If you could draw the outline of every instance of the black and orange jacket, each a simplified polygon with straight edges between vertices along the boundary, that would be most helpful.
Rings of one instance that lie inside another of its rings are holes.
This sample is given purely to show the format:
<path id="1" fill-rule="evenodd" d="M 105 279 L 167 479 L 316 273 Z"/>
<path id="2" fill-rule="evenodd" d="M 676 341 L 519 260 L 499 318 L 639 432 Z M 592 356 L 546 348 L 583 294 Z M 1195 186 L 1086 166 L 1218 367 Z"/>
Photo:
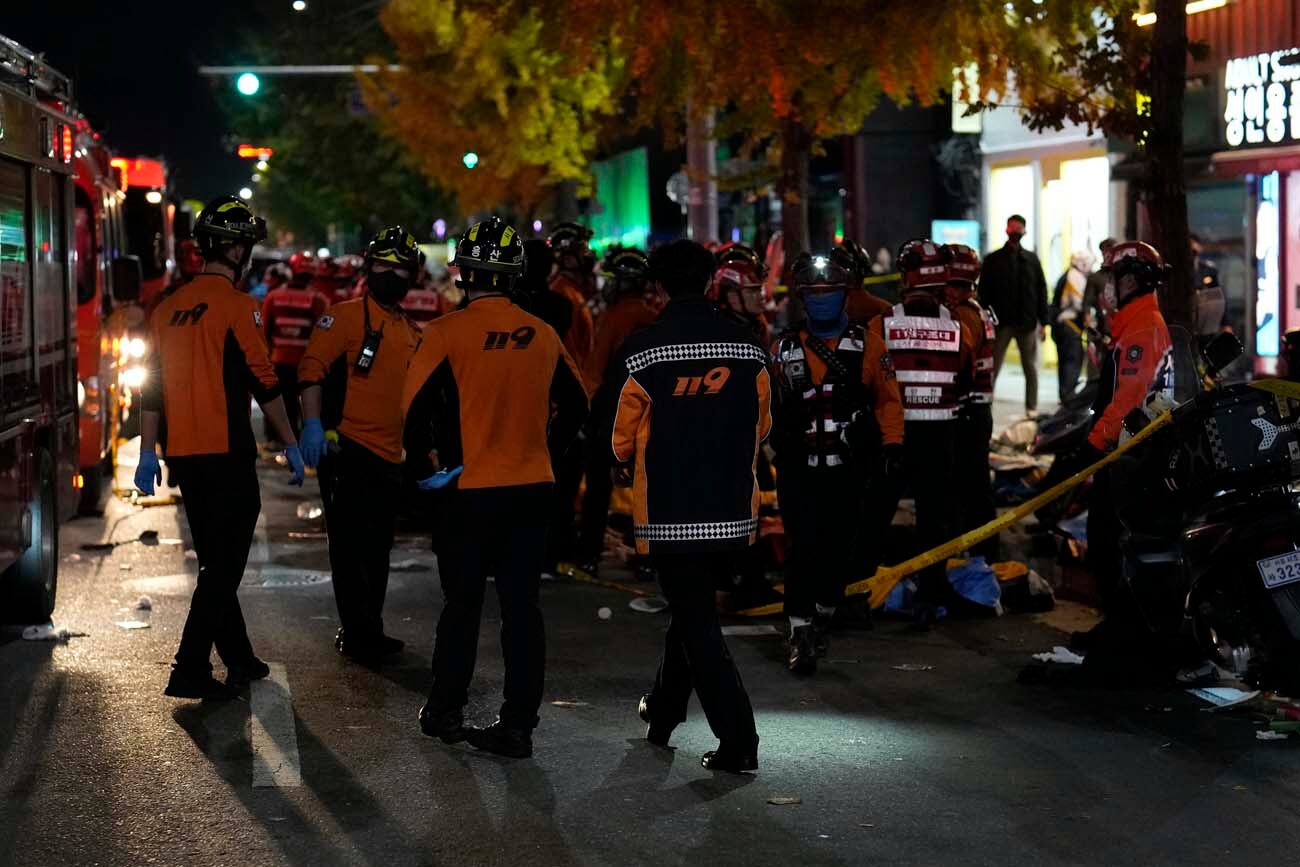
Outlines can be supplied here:
<path id="1" fill-rule="evenodd" d="M 572 307 L 572 319 L 564 337 L 564 345 L 580 370 L 584 368 L 593 350 L 595 341 L 593 317 L 585 296 L 576 282 L 567 274 L 559 272 L 550 280 L 550 289 L 568 300 Z"/>
<path id="2" fill-rule="evenodd" d="M 346 385 L 337 432 L 391 463 L 402 462 L 402 418 L 400 402 L 407 369 L 420 342 L 420 332 L 400 309 L 388 310 L 367 296 L 333 305 L 316 323 L 298 369 L 300 388 L 323 383 L 330 373 L 344 378 Z M 366 338 L 367 314 L 371 331 L 382 334 L 371 370 L 363 375 L 354 371 L 357 357 Z"/>
<path id="3" fill-rule="evenodd" d="M 672 300 L 655 323 L 629 336 L 621 349 L 607 385 L 615 387 L 614 374 L 622 379 L 611 445 L 617 462 L 635 461 L 633 517 L 637 549 L 641 554 L 742 549 L 755 541 L 758 524 L 759 489 L 755 474 L 758 450 L 771 428 L 768 355 L 746 328 L 723 316 L 707 298 Z"/>
<path id="4" fill-rule="evenodd" d="M 202 273 L 159 303 L 150 318 L 151 352 L 142 399 L 144 410 L 162 413 L 167 429 L 166 453 L 169 458 L 221 454 L 256 455 L 256 442 L 251 428 L 249 394 L 264 404 L 280 395 L 280 387 L 262 331 L 261 314 L 254 299 L 238 290 L 227 277 Z"/>
<path id="5" fill-rule="evenodd" d="M 1130 412 L 1143 406 L 1152 391 L 1166 390 L 1172 400 L 1173 382 L 1162 382 L 1164 373 L 1173 371 L 1168 362 L 1171 354 L 1172 342 L 1168 327 L 1160 310 L 1155 293 L 1134 298 L 1109 318 L 1112 337 L 1111 351 L 1104 364 L 1100 380 L 1101 388 L 1093 407 L 1096 420 L 1087 440 L 1094 448 L 1105 451 L 1113 448 L 1119 443 L 1125 418 Z"/>
<path id="6" fill-rule="evenodd" d="M 458 482 L 460 489 L 511 487 L 553 482 L 552 457 L 569 449 L 586 415 L 588 403 L 581 376 L 554 330 L 540 319 L 524 311 L 502 295 L 489 295 L 472 300 L 465 308 L 428 323 L 407 375 L 399 407 L 405 418 L 405 442 L 408 458 L 420 478 L 433 472 L 427 455 L 435 449 L 442 467 L 464 466 Z"/>

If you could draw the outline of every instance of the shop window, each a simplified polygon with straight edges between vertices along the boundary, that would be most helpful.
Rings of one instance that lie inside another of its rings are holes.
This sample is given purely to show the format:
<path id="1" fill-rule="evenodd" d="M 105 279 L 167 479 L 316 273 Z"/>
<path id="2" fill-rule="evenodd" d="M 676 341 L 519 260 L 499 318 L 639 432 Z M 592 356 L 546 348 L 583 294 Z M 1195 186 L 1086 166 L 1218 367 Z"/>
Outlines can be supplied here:
<path id="1" fill-rule="evenodd" d="M 986 203 L 985 223 L 987 234 L 986 245 L 988 249 L 997 249 L 1005 243 L 1004 230 L 1007 218 L 1014 214 L 1022 214 L 1028 221 L 1026 238 L 1036 238 L 1035 209 L 1036 195 L 1033 166 L 1029 164 L 991 168 L 989 188 Z"/>

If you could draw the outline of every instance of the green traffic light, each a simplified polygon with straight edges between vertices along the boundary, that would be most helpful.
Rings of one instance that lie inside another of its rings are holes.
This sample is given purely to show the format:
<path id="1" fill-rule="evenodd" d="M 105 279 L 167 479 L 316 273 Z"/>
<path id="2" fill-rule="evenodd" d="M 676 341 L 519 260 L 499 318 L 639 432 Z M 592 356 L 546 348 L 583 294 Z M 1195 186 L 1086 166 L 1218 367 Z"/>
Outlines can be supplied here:
<path id="1" fill-rule="evenodd" d="M 249 72 L 245 72 L 236 79 L 236 87 L 239 93 L 245 96 L 253 96 L 260 90 L 260 79 L 256 74 Z"/>
<path id="2" fill-rule="evenodd" d="M 471 169 L 475 168 L 479 161 L 477 153 L 470 151 L 464 154 L 462 161 L 466 168 Z"/>

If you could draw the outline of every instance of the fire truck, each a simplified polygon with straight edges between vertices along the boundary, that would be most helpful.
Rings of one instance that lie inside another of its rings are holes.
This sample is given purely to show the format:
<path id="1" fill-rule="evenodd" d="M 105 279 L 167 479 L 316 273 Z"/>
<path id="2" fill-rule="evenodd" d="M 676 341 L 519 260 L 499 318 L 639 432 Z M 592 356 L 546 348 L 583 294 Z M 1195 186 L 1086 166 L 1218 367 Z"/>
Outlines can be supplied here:
<path id="1" fill-rule="evenodd" d="M 54 606 L 57 577 L 59 523 L 77 510 L 80 462 L 78 443 L 78 379 L 73 234 L 75 153 L 79 119 L 72 113 L 72 82 L 18 44 L 0 36 L 0 226 L 0 621 L 37 622 L 47 620 Z M 138 264 L 114 257 L 110 266 L 115 288 L 139 290 Z"/>

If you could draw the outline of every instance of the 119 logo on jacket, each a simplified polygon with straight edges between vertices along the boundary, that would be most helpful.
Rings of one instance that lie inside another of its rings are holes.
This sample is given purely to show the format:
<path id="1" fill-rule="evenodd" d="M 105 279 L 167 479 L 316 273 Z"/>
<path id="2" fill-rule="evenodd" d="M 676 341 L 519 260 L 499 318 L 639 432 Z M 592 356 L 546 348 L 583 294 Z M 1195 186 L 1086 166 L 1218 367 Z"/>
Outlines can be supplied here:
<path id="1" fill-rule="evenodd" d="M 719 366 L 712 369 L 704 376 L 684 377 L 678 377 L 673 393 L 673 397 L 692 396 L 702 394 L 710 395 L 719 393 L 726 384 L 731 374 L 730 369 L 724 366 Z"/>

